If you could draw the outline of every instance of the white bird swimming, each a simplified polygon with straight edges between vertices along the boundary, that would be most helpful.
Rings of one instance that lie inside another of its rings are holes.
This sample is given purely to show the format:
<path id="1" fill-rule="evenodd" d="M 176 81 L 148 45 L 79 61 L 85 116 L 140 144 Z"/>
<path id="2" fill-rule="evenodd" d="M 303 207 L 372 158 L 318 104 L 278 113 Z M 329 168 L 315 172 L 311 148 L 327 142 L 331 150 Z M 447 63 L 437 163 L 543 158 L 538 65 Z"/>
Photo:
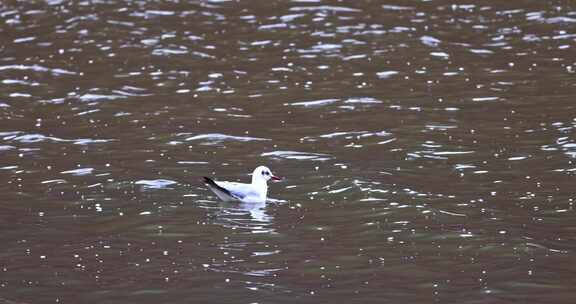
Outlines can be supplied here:
<path id="1" fill-rule="evenodd" d="M 261 203 L 266 202 L 268 188 L 267 181 L 271 179 L 276 180 L 281 180 L 281 178 L 273 175 L 270 169 L 265 166 L 259 166 L 252 172 L 252 180 L 250 184 L 224 181 L 215 181 L 212 179 L 207 177 L 203 177 L 203 181 L 207 187 L 211 190 L 222 200 L 226 202 L 237 201 L 247 203 Z"/>

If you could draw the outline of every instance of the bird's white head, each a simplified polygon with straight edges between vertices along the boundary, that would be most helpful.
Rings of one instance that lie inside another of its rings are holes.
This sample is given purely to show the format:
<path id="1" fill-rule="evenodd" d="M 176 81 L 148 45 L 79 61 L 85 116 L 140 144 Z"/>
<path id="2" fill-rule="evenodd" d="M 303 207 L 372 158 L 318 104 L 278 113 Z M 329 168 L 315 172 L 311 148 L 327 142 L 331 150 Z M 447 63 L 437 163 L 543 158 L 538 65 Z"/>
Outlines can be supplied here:
<path id="1" fill-rule="evenodd" d="M 281 180 L 281 178 L 276 176 L 272 174 L 271 170 L 268 167 L 264 166 L 259 166 L 253 171 L 252 178 L 252 182 L 258 182 L 262 181 L 266 182 L 271 179 L 276 180 Z"/>

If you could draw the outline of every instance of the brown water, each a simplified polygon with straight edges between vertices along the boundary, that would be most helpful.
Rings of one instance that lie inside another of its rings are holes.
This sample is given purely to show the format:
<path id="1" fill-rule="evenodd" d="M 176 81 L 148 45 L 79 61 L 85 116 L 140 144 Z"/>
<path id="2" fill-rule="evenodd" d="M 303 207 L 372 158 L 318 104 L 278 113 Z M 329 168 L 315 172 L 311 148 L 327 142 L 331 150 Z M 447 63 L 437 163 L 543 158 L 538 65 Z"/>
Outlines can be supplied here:
<path id="1" fill-rule="evenodd" d="M 3 1 L 0 7 L 0 303 L 547 303 L 573 303 L 576 296 L 576 212 L 574 207 L 576 162 L 576 9 L 571 1 L 231 1 L 181 2 L 48 0 L 35 2 Z M 272 202 L 264 205 L 222 203 L 196 180 L 203 175 L 242 181 L 260 163 L 287 179 L 271 185 Z"/>

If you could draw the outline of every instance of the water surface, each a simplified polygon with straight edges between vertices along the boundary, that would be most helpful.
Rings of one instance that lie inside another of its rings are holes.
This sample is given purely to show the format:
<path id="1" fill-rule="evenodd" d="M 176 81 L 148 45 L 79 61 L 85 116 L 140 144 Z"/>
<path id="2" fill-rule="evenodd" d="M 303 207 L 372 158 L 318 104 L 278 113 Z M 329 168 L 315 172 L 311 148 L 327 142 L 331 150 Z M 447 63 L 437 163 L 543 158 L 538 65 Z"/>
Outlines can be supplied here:
<path id="1" fill-rule="evenodd" d="M 459 1 L 229 1 L 153 2 L 137 1 L 50 1 L 36 2 L 14 1 L 0 4 L 0 226 L 0 303 L 421 303 L 572 303 L 575 296 L 576 237 L 574 199 L 576 105 L 576 10 L 566 3 L 547 1 L 484 1 L 478 4 Z M 223 204 L 197 181 L 203 176 L 246 181 L 254 167 L 263 163 L 286 180 L 270 185 L 271 202 L 264 204 Z"/>

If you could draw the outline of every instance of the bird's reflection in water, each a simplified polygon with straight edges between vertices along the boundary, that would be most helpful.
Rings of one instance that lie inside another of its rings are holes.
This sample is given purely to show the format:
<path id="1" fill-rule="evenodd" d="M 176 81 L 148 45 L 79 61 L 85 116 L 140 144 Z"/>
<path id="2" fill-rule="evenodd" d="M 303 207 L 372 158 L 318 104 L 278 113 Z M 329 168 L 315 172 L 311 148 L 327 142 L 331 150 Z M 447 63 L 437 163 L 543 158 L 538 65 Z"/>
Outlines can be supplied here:
<path id="1" fill-rule="evenodd" d="M 272 222 L 274 218 L 267 209 L 267 205 L 263 202 L 259 203 L 239 203 L 219 202 L 219 207 L 215 213 L 215 223 L 219 224 L 225 227 L 248 233 L 273 233 Z"/>

